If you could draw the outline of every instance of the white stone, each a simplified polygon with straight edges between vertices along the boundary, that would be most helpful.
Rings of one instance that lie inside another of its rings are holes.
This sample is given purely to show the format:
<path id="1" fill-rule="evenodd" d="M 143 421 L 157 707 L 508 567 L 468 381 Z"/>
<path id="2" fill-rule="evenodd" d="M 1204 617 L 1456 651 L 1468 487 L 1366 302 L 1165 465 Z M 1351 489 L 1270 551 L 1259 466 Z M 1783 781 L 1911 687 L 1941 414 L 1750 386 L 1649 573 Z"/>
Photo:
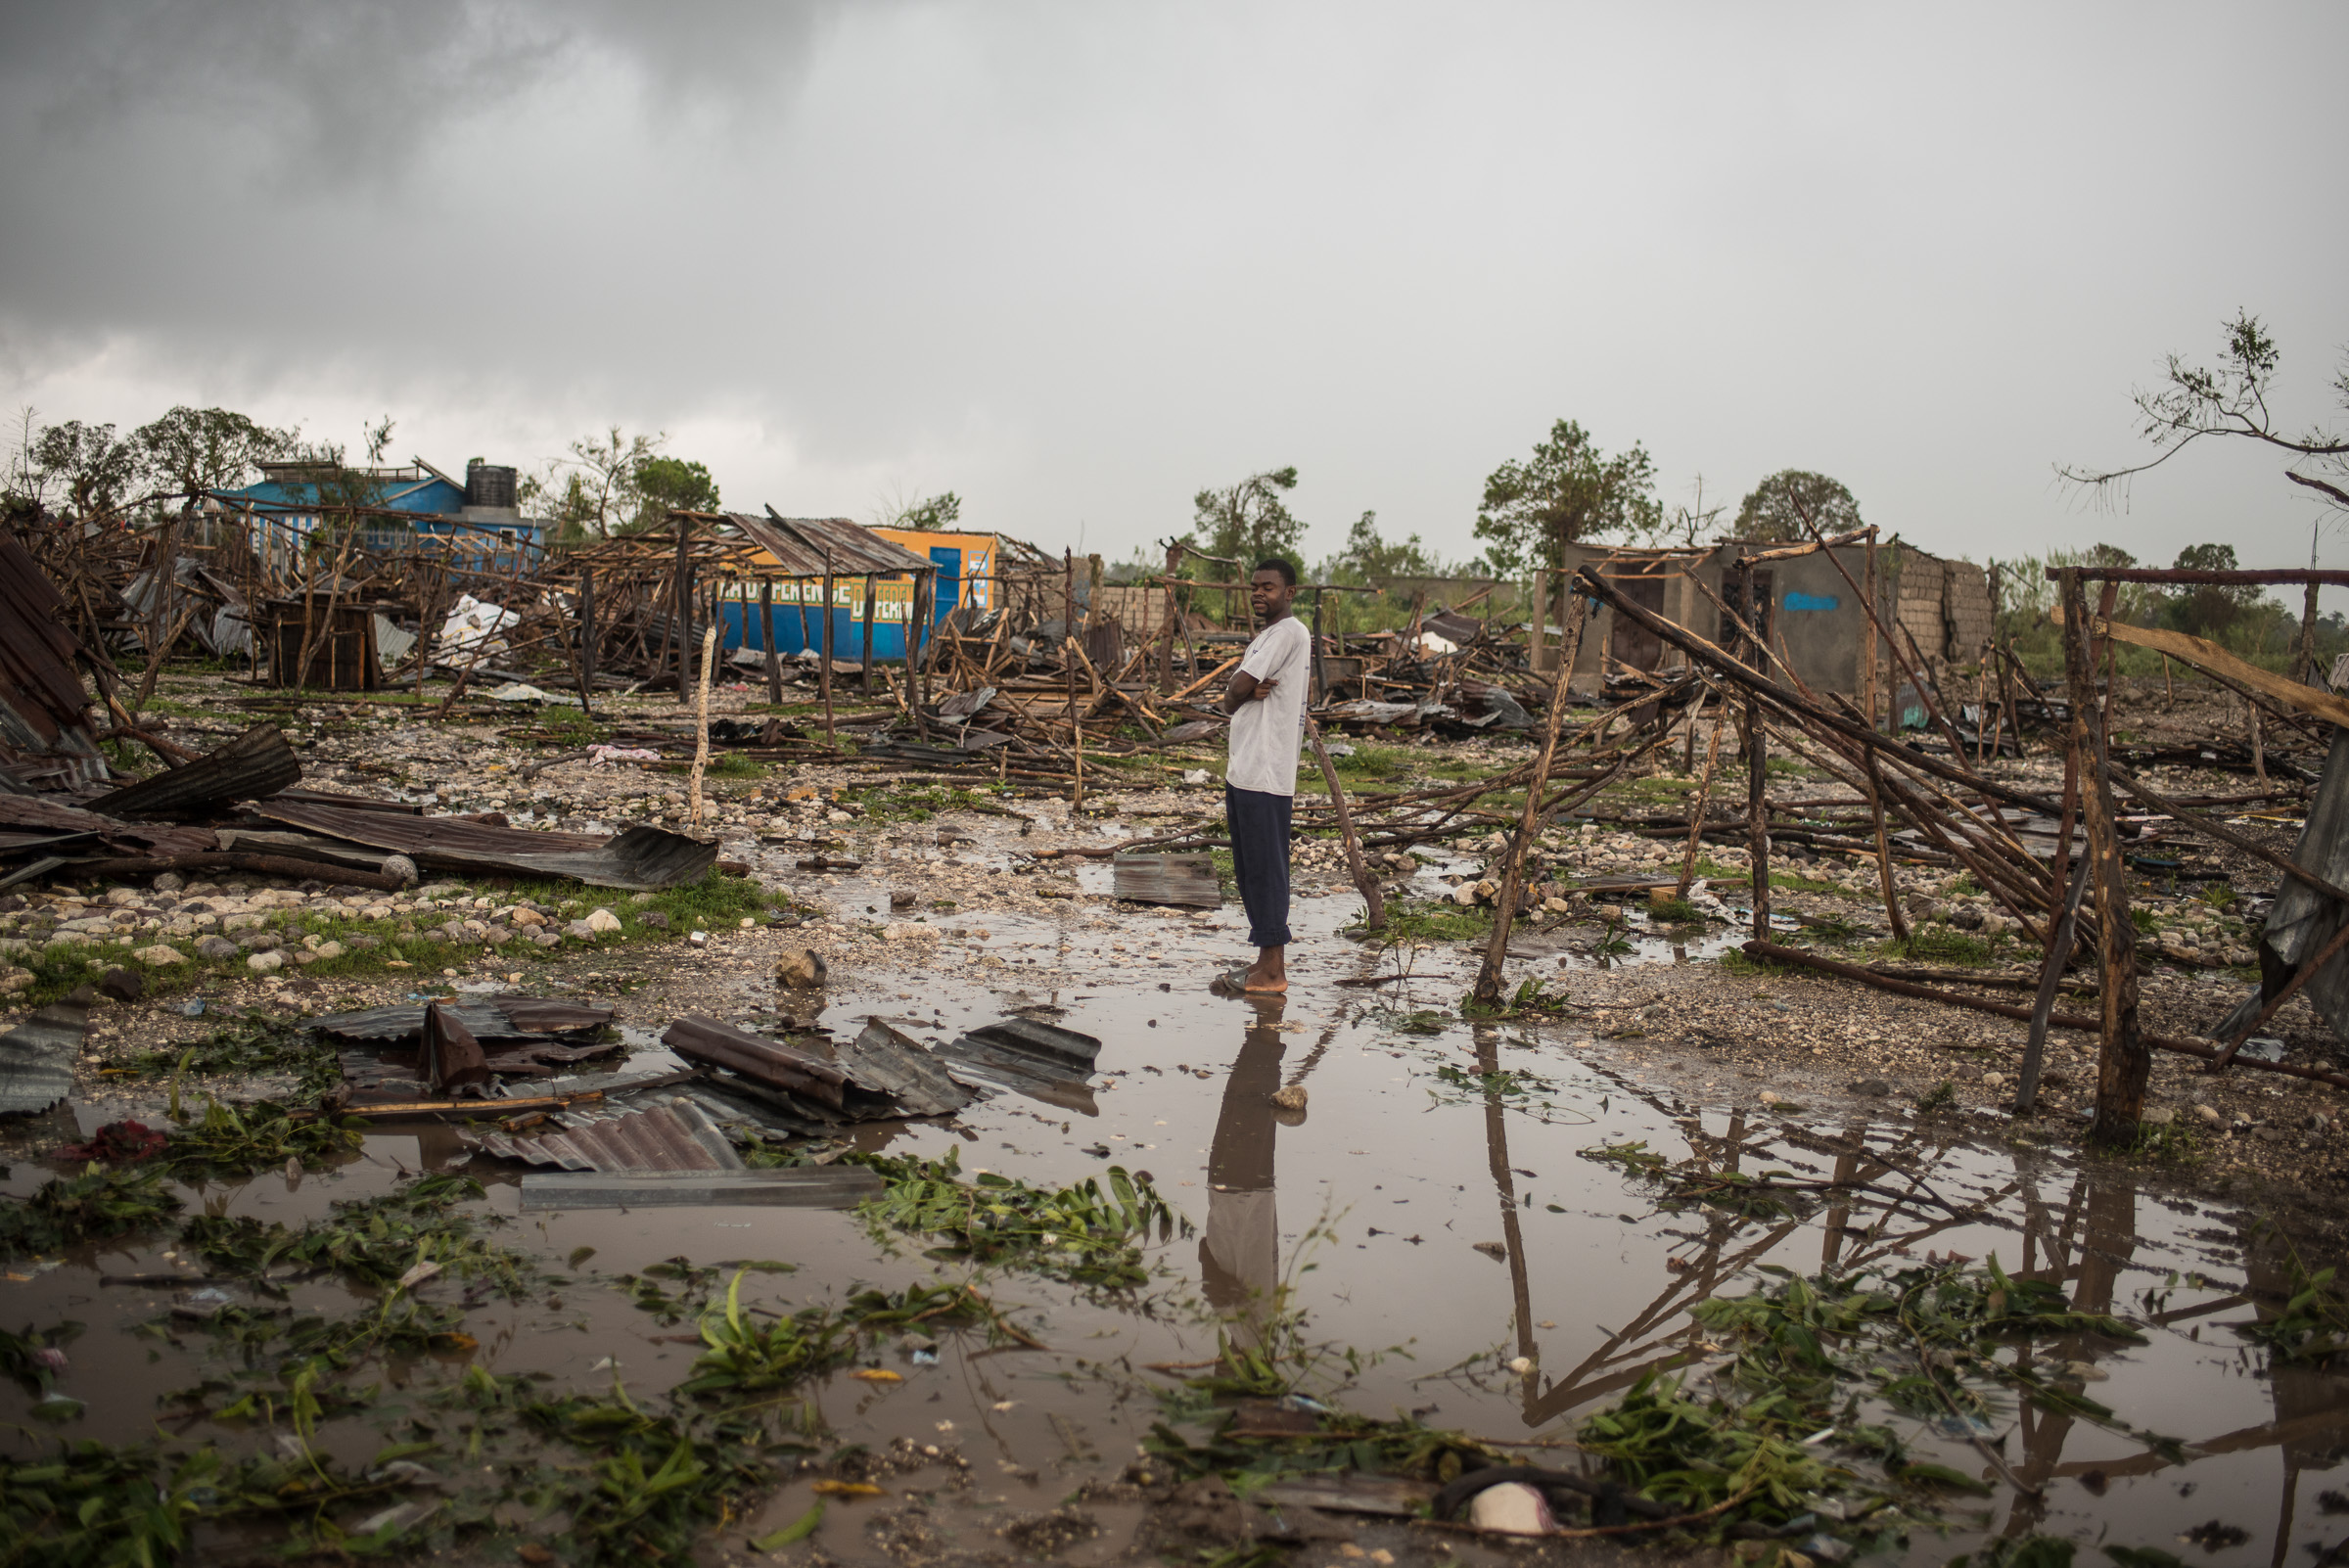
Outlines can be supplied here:
<path id="1" fill-rule="evenodd" d="M 1505 1482 L 1480 1491 L 1469 1505 L 1469 1523 L 1476 1528 L 1499 1533 L 1530 1536 L 1550 1534 L 1558 1527 L 1543 1494 L 1525 1483 Z"/>
<path id="2" fill-rule="evenodd" d="M 272 973 L 284 967 L 285 959 L 282 953 L 275 951 L 265 951 L 250 954 L 246 960 L 248 969 L 260 974 Z"/>
<path id="3" fill-rule="evenodd" d="M 329 959 L 341 956 L 347 950 L 339 941 L 330 940 L 319 944 L 314 950 L 316 958 Z"/>
<path id="4" fill-rule="evenodd" d="M 131 956 L 140 962 L 151 965 L 171 965 L 187 962 L 186 956 L 167 945 L 157 944 L 134 951 Z"/>
<path id="5" fill-rule="evenodd" d="M 590 930 L 599 934 L 617 932 L 622 929 L 622 923 L 619 917 L 608 908 L 598 907 L 588 914 L 585 921 Z"/>

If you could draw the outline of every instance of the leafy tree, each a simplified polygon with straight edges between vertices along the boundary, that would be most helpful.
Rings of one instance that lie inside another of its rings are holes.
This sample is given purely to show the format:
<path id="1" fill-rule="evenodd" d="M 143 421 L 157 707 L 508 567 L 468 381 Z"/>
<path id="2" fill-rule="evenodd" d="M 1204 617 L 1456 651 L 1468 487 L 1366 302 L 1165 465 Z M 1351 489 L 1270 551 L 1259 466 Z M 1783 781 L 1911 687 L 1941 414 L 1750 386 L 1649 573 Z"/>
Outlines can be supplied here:
<path id="1" fill-rule="evenodd" d="M 1304 524 L 1289 512 L 1282 497 L 1298 484 L 1298 469 L 1291 467 L 1256 474 L 1224 489 L 1203 489 L 1194 495 L 1195 525 L 1184 540 L 1213 556 L 1239 561 L 1243 575 L 1260 559 L 1277 555 L 1296 563 L 1304 532 Z"/>
<path id="2" fill-rule="evenodd" d="M 1638 442 L 1612 457 L 1600 450 L 1577 422 L 1559 419 L 1527 462 L 1506 462 L 1488 478 L 1475 528 L 1495 575 L 1508 579 L 1522 576 L 1530 566 L 1561 567 L 1565 545 L 1616 535 L 1632 540 L 1652 535 L 1663 526 L 1662 509 L 1654 494 L 1654 466 Z"/>
<path id="3" fill-rule="evenodd" d="M 616 424 L 603 435 L 571 441 L 566 457 L 557 459 L 545 478 L 533 475 L 517 497 L 526 508 L 551 504 L 562 537 L 608 536 L 638 514 L 634 484 L 636 472 L 646 461 L 656 458 L 667 438 L 661 434 L 625 437 Z"/>
<path id="4" fill-rule="evenodd" d="M 2106 470 L 2058 465 L 2061 481 L 2086 487 L 2101 499 L 2118 496 L 2125 502 L 2133 477 L 2159 466 L 2204 437 L 2249 439 L 2286 454 L 2283 478 L 2322 496 L 2336 523 L 2349 514 L 2349 433 L 2314 424 L 2297 436 L 2286 432 L 2268 402 L 2280 352 L 2258 319 L 2241 310 L 2225 327 L 2225 345 L 2217 370 L 2188 364 L 2177 354 L 2169 355 L 2162 385 L 2134 393 L 2142 437 L 2159 449 L 2159 455 L 2142 464 Z M 2349 368 L 2342 369 L 2331 385 L 2344 409 L 2349 409 Z M 2312 527 L 2310 563 L 2314 566 L 2324 518 Z"/>
<path id="5" fill-rule="evenodd" d="M 960 498 L 956 492 L 946 491 L 938 495 L 917 500 L 898 508 L 886 526 L 916 531 L 953 531 L 959 527 Z"/>
<path id="6" fill-rule="evenodd" d="M 2187 584 L 2170 597 L 2167 620 L 2178 629 L 2208 638 L 2218 638 L 2264 596 L 2256 585 Z M 2216 571 L 2239 571 L 2237 553 L 2232 544 L 2206 543 L 2187 546 L 2173 563 L 2176 570 Z"/>
<path id="7" fill-rule="evenodd" d="M 241 413 L 217 407 L 203 410 L 181 404 L 131 434 L 130 441 L 137 453 L 145 482 L 157 493 L 200 496 L 203 491 L 239 488 L 252 482 L 262 462 L 277 460 L 298 446 L 298 431 L 267 428 Z"/>
<path id="8" fill-rule="evenodd" d="M 1760 541 L 1803 540 L 1809 537 L 1802 521 L 1805 514 L 1823 534 L 1845 533 L 1864 526 L 1856 500 L 1844 484 L 1822 474 L 1789 469 L 1766 477 L 1742 501 L 1731 530 L 1733 538 Z"/>
<path id="9" fill-rule="evenodd" d="M 712 513 L 719 509 L 719 489 L 704 464 L 672 457 L 646 457 L 637 463 L 628 481 L 635 507 L 634 529 L 638 530 L 663 525 L 672 509 Z"/>
<path id="10" fill-rule="evenodd" d="M 1322 580 L 1361 585 L 1396 576 L 1436 575 L 1441 569 L 1439 562 L 1427 551 L 1418 534 L 1412 533 L 1403 542 L 1389 542 L 1379 533 L 1375 511 L 1365 511 L 1351 528 L 1344 549 L 1323 563 L 1318 574 Z"/>
<path id="11" fill-rule="evenodd" d="M 61 487 L 66 508 L 74 516 L 84 518 L 116 513 L 130 499 L 141 470 L 138 450 L 130 439 L 116 439 L 113 424 L 87 425 L 77 420 L 44 428 L 31 445 L 30 466 L 44 494 L 53 483 Z"/>

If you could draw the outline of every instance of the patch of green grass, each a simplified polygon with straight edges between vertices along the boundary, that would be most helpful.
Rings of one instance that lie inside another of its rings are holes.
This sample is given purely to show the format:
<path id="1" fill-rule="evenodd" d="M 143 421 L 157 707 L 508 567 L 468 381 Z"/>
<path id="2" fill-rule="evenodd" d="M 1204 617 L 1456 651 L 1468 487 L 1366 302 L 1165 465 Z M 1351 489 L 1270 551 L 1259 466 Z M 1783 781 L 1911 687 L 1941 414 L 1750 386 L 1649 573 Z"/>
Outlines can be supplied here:
<path id="1" fill-rule="evenodd" d="M 182 1179 L 232 1178 L 298 1163 L 301 1170 L 329 1169 L 361 1147 L 367 1123 L 360 1119 L 294 1118 L 284 1108 L 266 1101 L 237 1106 L 213 1098 L 200 1118 L 171 1131 L 161 1159 Z"/>
<path id="2" fill-rule="evenodd" d="M 2294 1246 L 2279 1233 L 2277 1238 L 2282 1242 L 2292 1294 L 2274 1315 L 2236 1326 L 2236 1332 L 2266 1347 L 2276 1361 L 2327 1367 L 2349 1357 L 2349 1299 L 2334 1287 L 2335 1268 L 2329 1267 L 2311 1272 Z"/>
<path id="3" fill-rule="evenodd" d="M 1949 927 L 1936 924 L 1912 929 L 1907 940 L 1886 943 L 1886 949 L 1898 956 L 1912 961 L 1952 964 L 1976 967 L 1987 966 L 1996 960 L 1993 944 L 1981 938 Z"/>
<path id="4" fill-rule="evenodd" d="M 1918 1112 L 1931 1113 L 1949 1108 L 1957 1104 L 1957 1092 L 1953 1082 L 1945 1079 L 1939 1082 L 1933 1088 L 1915 1096 L 1914 1103 Z"/>
<path id="5" fill-rule="evenodd" d="M 1856 897 L 1840 884 L 1808 877 L 1797 873 L 1773 871 L 1770 876 L 1772 886 L 1792 891 L 1847 899 Z"/>
<path id="6" fill-rule="evenodd" d="M 2192 1129 L 2181 1118 L 2165 1125 L 2156 1126 L 2140 1122 L 2135 1138 L 2125 1152 L 2126 1157 L 2143 1160 L 2153 1164 L 2177 1167 L 2189 1167 L 2201 1164 L 2204 1158 Z"/>
<path id="7" fill-rule="evenodd" d="M 159 1164 L 115 1167 L 93 1166 L 81 1174 L 55 1177 L 24 1198 L 0 1195 L 0 1260 L 56 1252 L 78 1242 L 111 1239 L 158 1226 L 182 1207 L 178 1199 L 164 1189 L 165 1169 Z"/>
<path id="8" fill-rule="evenodd" d="M 1767 959 L 1758 959 L 1747 954 L 1739 947 L 1728 947 L 1720 954 L 1718 961 L 1725 973 L 1740 978 L 1755 979 L 1774 979 L 1802 972 L 1798 966 L 1789 965 Z"/>
<path id="9" fill-rule="evenodd" d="M 485 1189 L 470 1177 L 439 1172 L 421 1176 L 391 1192 L 370 1199 L 336 1202 L 327 1217 L 294 1229 L 274 1221 L 266 1224 L 249 1216 L 197 1216 L 182 1227 L 181 1240 L 216 1270 L 257 1277 L 280 1266 L 326 1271 L 351 1284 L 379 1287 L 391 1285 L 420 1263 L 433 1263 L 456 1278 L 486 1281 L 510 1296 L 518 1296 L 534 1271 L 526 1258 L 483 1239 L 481 1227 L 504 1222 L 495 1216 L 459 1211 L 458 1204 L 483 1199 Z"/>
<path id="10" fill-rule="evenodd" d="M 1461 906 L 1446 900 L 1398 900 L 1387 905 L 1387 923 L 1375 932 L 1357 926 L 1347 928 L 1346 934 L 1395 946 L 1413 944 L 1468 941 L 1482 937 L 1491 929 L 1492 911 L 1484 906 Z"/>
<path id="11" fill-rule="evenodd" d="M 582 918 L 594 907 L 608 907 L 622 924 L 620 932 L 606 935 L 592 951 L 600 955 L 626 946 L 674 942 L 693 929 L 717 930 L 762 914 L 781 901 L 753 878 L 728 876 L 714 869 L 699 882 L 659 892 L 641 905 L 623 892 L 567 882 L 484 880 L 465 892 L 506 902 L 537 902 L 559 908 L 568 918 Z M 437 929 L 447 920 L 473 912 L 441 908 L 399 917 L 421 925 L 415 936 L 397 936 L 398 921 L 366 921 L 353 912 L 275 911 L 271 917 L 289 951 L 299 947 L 304 934 L 346 944 L 345 953 L 300 968 L 313 978 L 375 978 L 393 974 L 438 981 L 443 969 L 469 970 L 487 950 L 480 943 L 449 943 Z M 116 966 L 144 974 L 149 996 L 168 995 L 248 975 L 245 952 L 217 960 L 194 955 L 192 940 L 141 933 L 135 944 L 161 943 L 188 956 L 182 963 L 147 966 L 131 957 L 132 949 L 107 942 L 39 947 L 19 959 L 35 977 L 21 998 L 33 1006 L 56 999 Z M 588 950 L 570 945 L 548 950 L 518 941 L 494 951 L 494 968 L 505 971 L 538 972 Z M 655 910 L 668 917 L 668 930 L 644 924 L 643 915 Z M 347 945 L 354 935 L 381 942 L 370 949 Z"/>
<path id="12" fill-rule="evenodd" d="M 774 764 L 735 751 L 726 751 L 714 756 L 705 767 L 704 776 L 706 780 L 753 780 L 764 778 L 774 771 Z"/>
<path id="13" fill-rule="evenodd" d="M 1705 914 L 1685 899 L 1674 898 L 1661 900 L 1651 900 L 1648 911 L 1652 921 L 1670 925 L 1682 925 L 1699 923 L 1706 919 Z"/>
<path id="14" fill-rule="evenodd" d="M 928 785 L 878 785 L 841 790 L 840 797 L 843 806 L 856 810 L 874 823 L 926 822 L 939 812 L 995 806 L 991 791 L 986 794 L 965 786 L 934 784 Z"/>
<path id="15" fill-rule="evenodd" d="M 936 1238 L 939 1243 L 924 1255 L 981 1266 L 1016 1268 L 1069 1283 L 1115 1291 L 1148 1282 L 1139 1245 L 1155 1229 L 1167 1237 L 1178 1226 L 1186 1236 L 1191 1228 L 1148 1182 L 1111 1165 L 1100 1179 L 1091 1179 L 1050 1190 L 989 1172 L 964 1181 L 955 1151 L 950 1148 L 943 1160 L 851 1155 L 850 1159 L 883 1175 L 887 1191 L 860 1211 L 877 1239 L 894 1231 Z"/>
<path id="16" fill-rule="evenodd" d="M 142 1075 L 253 1076 L 292 1072 L 297 1093 L 318 1094 L 344 1078 L 338 1054 L 300 1025 L 248 1010 L 236 1023 L 216 1030 L 196 1043 L 166 1051 L 147 1051 L 131 1058 L 124 1067 Z"/>

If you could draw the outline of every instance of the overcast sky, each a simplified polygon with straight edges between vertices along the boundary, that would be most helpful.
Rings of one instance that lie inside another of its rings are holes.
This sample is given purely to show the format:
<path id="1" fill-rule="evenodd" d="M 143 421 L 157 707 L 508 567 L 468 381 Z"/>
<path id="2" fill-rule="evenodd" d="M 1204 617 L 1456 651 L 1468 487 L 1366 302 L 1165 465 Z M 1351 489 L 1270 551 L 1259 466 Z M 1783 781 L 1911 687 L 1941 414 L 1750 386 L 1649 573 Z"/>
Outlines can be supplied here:
<path id="1" fill-rule="evenodd" d="M 366 417 L 392 415 L 395 456 L 537 464 L 598 427 L 667 431 L 672 452 L 708 462 L 732 507 L 868 518 L 890 498 L 957 489 L 971 524 L 1117 556 L 1186 526 L 1195 489 L 1292 463 L 1316 557 L 1363 511 L 1464 556 L 1484 475 L 1572 417 L 1607 448 L 1645 443 L 1667 501 L 1735 500 L 1771 470 L 1812 467 L 1846 482 L 1869 519 L 1931 549 L 1981 559 L 2106 538 L 2163 565 L 2187 542 L 2233 541 L 2249 566 L 2304 564 L 2317 509 L 2265 453 L 2210 447 L 2140 480 L 2127 512 L 2105 515 L 2055 487 L 2050 465 L 2138 458 L 2129 398 L 2174 349 L 2209 359 L 2238 306 L 2265 317 L 2284 351 L 2280 403 L 2296 426 L 2331 415 L 2349 328 L 2349 206 L 2337 199 L 2349 6 L 2224 6 L 1020 5 L 231 0 L 8 4 L 0 84 L 0 383 L 9 408 L 135 426 L 174 403 L 222 404 L 355 445 Z"/>

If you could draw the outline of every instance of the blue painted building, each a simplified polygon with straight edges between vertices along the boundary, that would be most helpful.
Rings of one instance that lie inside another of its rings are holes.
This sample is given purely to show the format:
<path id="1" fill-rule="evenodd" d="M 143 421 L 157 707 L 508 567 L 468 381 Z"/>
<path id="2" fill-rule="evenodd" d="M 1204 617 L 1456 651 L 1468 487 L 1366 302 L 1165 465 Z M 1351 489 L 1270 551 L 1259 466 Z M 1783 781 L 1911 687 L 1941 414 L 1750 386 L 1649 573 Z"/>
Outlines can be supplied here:
<path id="1" fill-rule="evenodd" d="M 261 481 L 238 490 L 215 492 L 222 505 L 268 520 L 264 549 L 290 557 L 318 524 L 323 508 L 357 504 L 368 508 L 360 542 L 368 550 L 395 554 L 426 547 L 472 566 L 505 568 L 542 558 L 549 529 L 546 520 L 522 517 L 517 506 L 517 470 L 477 459 L 471 460 L 462 483 L 420 459 L 406 466 L 326 469 L 315 463 L 263 463 Z"/>

